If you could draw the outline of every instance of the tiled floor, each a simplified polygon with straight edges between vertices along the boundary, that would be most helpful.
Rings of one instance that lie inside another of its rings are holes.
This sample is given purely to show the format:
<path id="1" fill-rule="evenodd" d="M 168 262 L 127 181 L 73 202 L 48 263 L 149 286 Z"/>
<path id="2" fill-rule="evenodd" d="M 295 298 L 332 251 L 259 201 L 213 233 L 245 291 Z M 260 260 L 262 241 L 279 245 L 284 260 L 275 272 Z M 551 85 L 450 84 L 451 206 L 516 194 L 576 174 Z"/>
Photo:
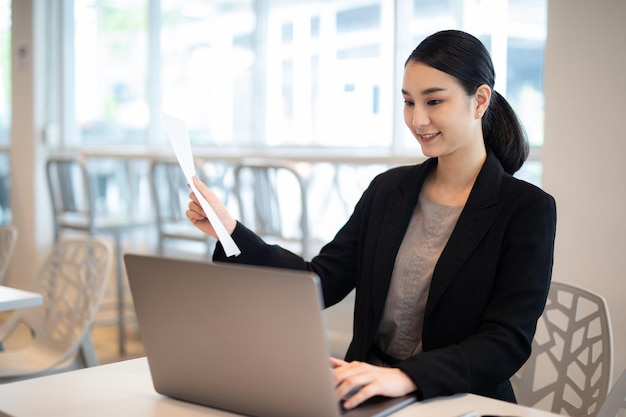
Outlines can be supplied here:
<path id="1" fill-rule="evenodd" d="M 127 325 L 126 338 L 126 352 L 121 354 L 119 348 L 117 326 L 111 325 L 97 325 L 93 327 L 91 331 L 92 339 L 97 358 L 100 364 L 110 363 L 144 356 L 143 346 L 135 323 Z M 18 349 L 28 344 L 30 340 L 26 327 L 20 326 L 12 335 L 5 347 L 10 350 L 14 349 Z M 0 312 L 0 325 L 4 322 L 10 313 L 8 312 Z"/>
<path id="2" fill-rule="evenodd" d="M 92 339 L 99 364 L 109 363 L 144 356 L 144 351 L 133 310 L 130 290 L 126 288 L 125 306 L 127 316 L 131 317 L 125 327 L 126 343 L 125 353 L 121 354 L 119 350 L 119 342 L 118 327 L 114 324 L 100 324 L 107 322 L 111 323 L 115 321 L 116 314 L 115 304 L 116 292 L 113 279 L 101 306 L 92 330 Z M 191 241 L 187 244 L 183 242 L 178 244 L 178 248 L 187 250 L 174 250 L 170 248 L 165 255 L 178 258 L 185 258 L 193 260 L 200 260 L 206 258 L 204 246 Z M 155 256 L 156 252 L 155 248 L 145 248 L 138 244 L 131 248 L 127 248 L 128 252 L 141 253 Z"/>
<path id="3" fill-rule="evenodd" d="M 144 356 L 144 351 L 140 336 L 137 330 L 136 324 L 131 324 L 127 326 L 126 335 L 125 353 L 121 354 L 119 350 L 119 343 L 118 330 L 117 326 L 111 325 L 94 326 L 92 330 L 92 339 L 96 353 L 97 358 L 100 364 L 116 362 L 122 360 L 135 358 Z"/>

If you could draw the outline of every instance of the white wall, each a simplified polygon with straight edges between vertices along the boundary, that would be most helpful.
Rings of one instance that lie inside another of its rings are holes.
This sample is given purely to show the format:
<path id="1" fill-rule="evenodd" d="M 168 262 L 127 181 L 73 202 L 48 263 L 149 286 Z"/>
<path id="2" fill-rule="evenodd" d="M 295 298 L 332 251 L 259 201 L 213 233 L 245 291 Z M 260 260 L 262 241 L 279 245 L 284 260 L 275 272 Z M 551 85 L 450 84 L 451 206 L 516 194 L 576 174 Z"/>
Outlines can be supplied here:
<path id="1" fill-rule="evenodd" d="M 548 0 L 548 34 L 545 63 L 545 143 L 543 151 L 543 187 L 556 198 L 558 218 L 555 262 L 553 279 L 583 286 L 606 297 L 613 322 L 615 349 L 614 375 L 618 376 L 626 367 L 626 327 L 624 323 L 626 310 L 626 0 Z"/>
<path id="2" fill-rule="evenodd" d="M 44 99 L 36 96 L 41 94 L 44 68 L 42 42 L 43 33 L 36 33 L 36 28 L 42 26 L 44 0 L 19 0 L 12 3 L 12 108 L 13 118 L 11 129 L 10 163 L 12 172 L 10 198 L 12 209 L 12 222 L 19 232 L 15 254 L 7 275 L 6 282 L 17 287 L 25 287 L 36 274 L 39 267 L 49 249 L 52 238 L 52 223 L 44 172 L 46 152 L 42 139 L 43 123 L 42 119 Z M 17 50 L 24 50 L 25 54 L 20 54 Z"/>

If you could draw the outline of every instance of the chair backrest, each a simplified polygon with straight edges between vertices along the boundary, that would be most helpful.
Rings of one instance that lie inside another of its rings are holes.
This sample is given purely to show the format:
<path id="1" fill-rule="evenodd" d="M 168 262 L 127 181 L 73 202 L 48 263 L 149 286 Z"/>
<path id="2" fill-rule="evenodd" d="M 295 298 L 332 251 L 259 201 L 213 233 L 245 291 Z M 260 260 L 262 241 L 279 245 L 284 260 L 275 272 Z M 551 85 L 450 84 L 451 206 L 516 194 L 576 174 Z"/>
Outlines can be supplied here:
<path id="1" fill-rule="evenodd" d="M 235 169 L 235 192 L 239 203 L 240 217 L 243 223 L 264 238 L 274 239 L 303 256 L 309 257 L 309 228 L 306 186 L 304 178 L 294 164 L 285 161 L 254 159 L 242 161 Z M 289 243 L 296 243 L 298 247 L 290 248 Z"/>
<path id="2" fill-rule="evenodd" d="M 151 162 L 150 179 L 151 191 L 158 223 L 161 224 L 169 222 L 188 221 L 185 214 L 188 206 L 190 189 L 187 185 L 187 181 L 178 162 L 172 159 L 158 159 Z M 227 204 L 232 186 L 224 183 L 230 167 L 228 163 L 223 163 L 204 161 L 196 161 L 196 171 L 198 178 L 215 191 L 222 200 Z"/>
<path id="3" fill-rule="evenodd" d="M 64 354 L 58 358 L 57 363 L 62 363 L 71 358 L 77 351 L 85 333 L 90 330 L 91 325 L 98 310 L 110 278 L 113 256 L 111 247 L 104 241 L 98 238 L 86 237 L 87 238 L 62 240 L 56 242 L 29 289 L 43 295 L 43 306 L 16 310 L 13 314 L 15 320 L 25 322 L 33 331 L 33 343 L 45 345 Z"/>
<path id="4" fill-rule="evenodd" d="M 574 416 L 596 416 L 607 395 L 612 378 L 613 356 L 611 323 L 607 304 L 604 298 L 599 295 L 575 286 L 552 281 L 545 309 L 537 324 L 537 329 L 532 345 L 531 357 L 511 380 L 519 403 L 523 405 L 542 409 L 556 413 Z"/>
<path id="5" fill-rule="evenodd" d="M 73 156 L 50 157 L 46 164 L 46 175 L 53 213 L 55 240 L 60 239 L 62 230 L 74 230 L 93 235 L 101 231 L 127 229 L 145 223 L 145 216 L 137 211 L 135 195 L 137 190 L 132 182 L 129 172 L 129 160 L 105 157 L 99 158 L 87 158 L 81 155 Z"/>
<path id="6" fill-rule="evenodd" d="M 162 224 L 166 222 L 186 220 L 185 213 L 185 207 L 188 205 L 190 189 L 186 186 L 187 182 L 182 170 L 177 162 L 173 160 L 156 160 L 151 163 L 150 178 L 151 189 L 158 224 Z"/>
<path id="7" fill-rule="evenodd" d="M 620 377 L 610 390 L 606 400 L 602 406 L 597 416 L 598 417 L 622 417 L 626 415 L 626 371 L 623 371 Z"/>
<path id="8" fill-rule="evenodd" d="M 86 231 L 90 234 L 94 234 L 94 209 L 95 205 L 91 182 L 84 158 L 80 157 L 60 157 L 47 159 L 46 168 L 47 181 L 53 213 L 54 231 L 55 240 L 59 240 L 62 229 L 69 228 Z"/>
<path id="9" fill-rule="evenodd" d="M 11 225 L 7 225 L 3 226 L 0 226 L 0 284 L 2 283 L 11 261 L 18 237 L 17 229 Z"/>

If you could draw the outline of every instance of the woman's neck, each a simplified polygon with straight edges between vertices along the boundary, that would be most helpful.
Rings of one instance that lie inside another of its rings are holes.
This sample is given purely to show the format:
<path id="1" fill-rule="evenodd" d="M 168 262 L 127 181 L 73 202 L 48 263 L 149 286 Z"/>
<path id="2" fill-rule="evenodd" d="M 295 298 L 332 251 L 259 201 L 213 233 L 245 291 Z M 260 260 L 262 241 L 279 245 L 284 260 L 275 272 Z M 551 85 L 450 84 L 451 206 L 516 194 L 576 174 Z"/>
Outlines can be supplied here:
<path id="1" fill-rule="evenodd" d="M 486 159 L 487 154 L 484 147 L 480 147 L 475 150 L 461 154 L 447 155 L 439 157 L 437 165 L 427 178 L 422 190 L 422 195 L 431 201 L 439 204 L 455 206 L 464 205 L 470 193 L 476 179 Z"/>

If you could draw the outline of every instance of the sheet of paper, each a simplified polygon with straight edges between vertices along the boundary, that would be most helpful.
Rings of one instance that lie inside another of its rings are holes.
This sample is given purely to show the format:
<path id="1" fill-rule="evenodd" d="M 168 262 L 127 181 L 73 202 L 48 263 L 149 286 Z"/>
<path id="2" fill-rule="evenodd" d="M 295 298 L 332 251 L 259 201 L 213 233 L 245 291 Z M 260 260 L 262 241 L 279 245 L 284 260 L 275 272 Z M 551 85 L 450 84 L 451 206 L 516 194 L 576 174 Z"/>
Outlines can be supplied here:
<path id="1" fill-rule="evenodd" d="M 162 112 L 162 122 L 179 164 L 184 174 L 187 181 L 216 232 L 219 240 L 221 242 L 227 256 L 238 256 L 241 252 L 213 209 L 201 193 L 198 191 L 193 182 L 193 177 L 196 173 L 187 125 L 184 121 Z"/>

